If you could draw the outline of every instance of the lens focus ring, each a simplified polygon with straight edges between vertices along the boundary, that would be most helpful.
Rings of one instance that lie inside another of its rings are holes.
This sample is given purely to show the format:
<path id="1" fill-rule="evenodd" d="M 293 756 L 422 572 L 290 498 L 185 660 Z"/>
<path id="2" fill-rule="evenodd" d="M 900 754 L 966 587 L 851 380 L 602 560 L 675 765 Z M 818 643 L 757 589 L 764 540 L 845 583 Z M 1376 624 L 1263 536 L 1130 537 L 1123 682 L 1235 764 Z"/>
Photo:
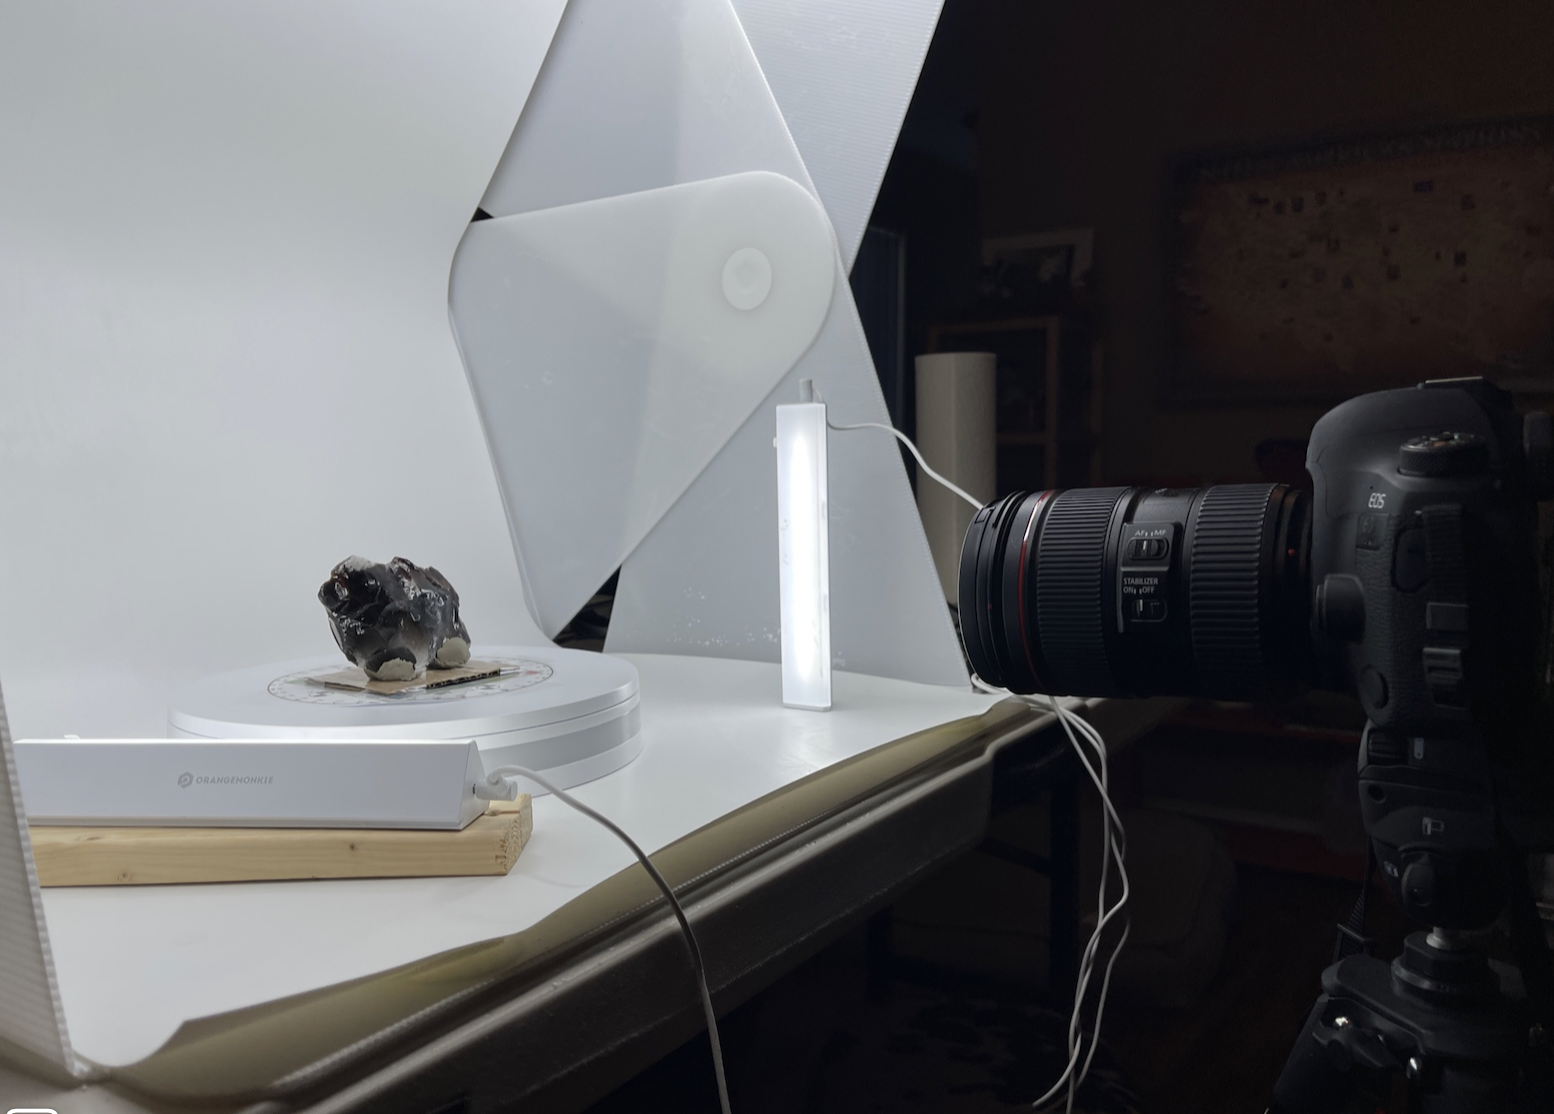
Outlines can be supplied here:
<path id="1" fill-rule="evenodd" d="M 1269 686 L 1263 646 L 1262 613 L 1263 569 L 1272 485 L 1222 485 L 1206 489 L 1192 534 L 1189 591 L 1190 626 L 1194 660 L 1201 691 L 1220 699 L 1251 699 L 1267 694 Z"/>
<path id="2" fill-rule="evenodd" d="M 1117 505 L 1131 488 L 1070 489 L 1057 496 L 1042 528 L 1037 558 L 1036 593 L 1036 625 L 1052 692 L 1091 695 L 1116 695 L 1120 694 L 1105 651 L 1103 618 L 1104 576 L 1108 528 Z"/>

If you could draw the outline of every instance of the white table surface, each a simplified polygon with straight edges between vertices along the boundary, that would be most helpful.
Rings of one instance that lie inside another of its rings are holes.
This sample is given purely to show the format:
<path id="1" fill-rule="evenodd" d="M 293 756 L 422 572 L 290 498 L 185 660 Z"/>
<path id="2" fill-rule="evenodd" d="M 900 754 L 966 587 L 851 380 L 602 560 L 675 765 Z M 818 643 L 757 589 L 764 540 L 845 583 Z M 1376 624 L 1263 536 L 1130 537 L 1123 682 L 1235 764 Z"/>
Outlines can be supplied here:
<path id="1" fill-rule="evenodd" d="M 504 877 L 392 879 L 44 890 L 45 909 L 71 1039 L 81 1055 L 106 1066 L 129 1064 L 153 1052 L 187 1020 L 249 1006 L 381 971 L 447 950 L 523 930 L 631 862 L 631 854 L 609 834 L 549 796 L 534 801 L 534 835 L 512 872 Z M 832 711 L 819 713 L 782 708 L 777 665 L 661 655 L 627 655 L 640 671 L 644 751 L 631 765 L 572 792 L 619 823 L 651 852 L 774 790 L 854 755 L 926 728 L 985 711 L 998 699 L 966 691 L 837 673 Z"/>

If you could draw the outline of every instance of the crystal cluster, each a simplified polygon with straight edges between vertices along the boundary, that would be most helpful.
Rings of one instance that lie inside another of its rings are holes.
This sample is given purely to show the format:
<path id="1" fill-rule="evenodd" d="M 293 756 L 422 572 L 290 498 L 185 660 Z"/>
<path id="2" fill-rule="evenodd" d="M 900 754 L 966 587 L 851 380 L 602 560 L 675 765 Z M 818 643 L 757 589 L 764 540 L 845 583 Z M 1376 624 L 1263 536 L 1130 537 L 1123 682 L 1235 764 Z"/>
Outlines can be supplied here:
<path id="1" fill-rule="evenodd" d="M 386 565 L 351 556 L 334 567 L 329 580 L 319 589 L 318 598 L 327 610 L 336 642 L 344 654 L 375 680 L 402 681 L 420 677 L 427 668 L 452 668 L 464 665 L 469 659 L 469 635 L 459 615 L 459 597 L 453 586 L 434 567 L 420 567 L 398 556 Z"/>

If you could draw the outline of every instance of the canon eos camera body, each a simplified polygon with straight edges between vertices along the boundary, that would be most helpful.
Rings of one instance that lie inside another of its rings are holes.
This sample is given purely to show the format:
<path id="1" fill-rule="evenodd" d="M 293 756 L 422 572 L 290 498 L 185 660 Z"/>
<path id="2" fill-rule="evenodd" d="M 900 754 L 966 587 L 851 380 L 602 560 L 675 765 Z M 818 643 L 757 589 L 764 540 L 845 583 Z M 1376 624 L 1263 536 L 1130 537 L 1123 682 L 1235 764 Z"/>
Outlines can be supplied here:
<path id="1" fill-rule="evenodd" d="M 1384 876 L 1410 915 L 1430 925 L 1474 928 L 1492 919 L 1505 902 L 1496 846 L 1544 847 L 1554 840 L 1549 820 L 1550 752 L 1540 675 L 1542 618 L 1536 523 L 1538 501 L 1554 497 L 1554 434 L 1548 413 L 1518 414 L 1508 394 L 1479 378 L 1367 394 L 1338 406 L 1315 424 L 1307 456 L 1313 494 L 1282 485 L 1225 485 L 1189 490 L 1110 488 L 1016 493 L 977 513 L 964 540 L 959 582 L 963 640 L 979 677 L 1014 691 L 1104 696 L 1193 695 L 1226 700 L 1266 700 L 1312 686 L 1354 692 L 1370 720 L 1360 754 L 1362 808 Z"/>

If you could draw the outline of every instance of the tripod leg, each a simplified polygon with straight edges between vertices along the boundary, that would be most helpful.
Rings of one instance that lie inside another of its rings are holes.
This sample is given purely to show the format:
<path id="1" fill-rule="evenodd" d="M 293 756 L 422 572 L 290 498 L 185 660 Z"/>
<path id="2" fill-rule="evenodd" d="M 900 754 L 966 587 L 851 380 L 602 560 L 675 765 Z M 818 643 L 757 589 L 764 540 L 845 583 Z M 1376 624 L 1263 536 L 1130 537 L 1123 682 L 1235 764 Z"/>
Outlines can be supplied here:
<path id="1" fill-rule="evenodd" d="M 1387 1074 L 1357 1063 L 1345 1063 L 1342 1054 L 1334 1055 L 1327 1042 L 1318 1040 L 1318 1033 L 1328 1028 L 1325 1017 L 1329 999 L 1324 994 L 1316 1002 L 1276 1084 L 1270 1114 L 1372 1114 L 1379 1097 L 1385 1097 L 1388 1083 Z"/>
<path id="2" fill-rule="evenodd" d="M 1529 1046 L 1524 1068 L 1524 1092 L 1530 1095 L 1554 1095 L 1554 960 L 1547 943 L 1528 872 L 1526 855 L 1509 848 L 1503 855 L 1510 896 L 1509 911 L 1509 928 L 1516 961 L 1521 971 L 1527 996 L 1527 1019 L 1530 1023 Z"/>
<path id="3" fill-rule="evenodd" d="M 1542 1025 L 1546 1032 L 1554 1032 L 1554 958 L 1550 954 L 1527 870 L 1527 856 L 1513 848 L 1504 852 L 1503 860 L 1510 896 L 1508 911 L 1511 939 L 1517 963 L 1522 972 L 1532 1020 Z"/>

